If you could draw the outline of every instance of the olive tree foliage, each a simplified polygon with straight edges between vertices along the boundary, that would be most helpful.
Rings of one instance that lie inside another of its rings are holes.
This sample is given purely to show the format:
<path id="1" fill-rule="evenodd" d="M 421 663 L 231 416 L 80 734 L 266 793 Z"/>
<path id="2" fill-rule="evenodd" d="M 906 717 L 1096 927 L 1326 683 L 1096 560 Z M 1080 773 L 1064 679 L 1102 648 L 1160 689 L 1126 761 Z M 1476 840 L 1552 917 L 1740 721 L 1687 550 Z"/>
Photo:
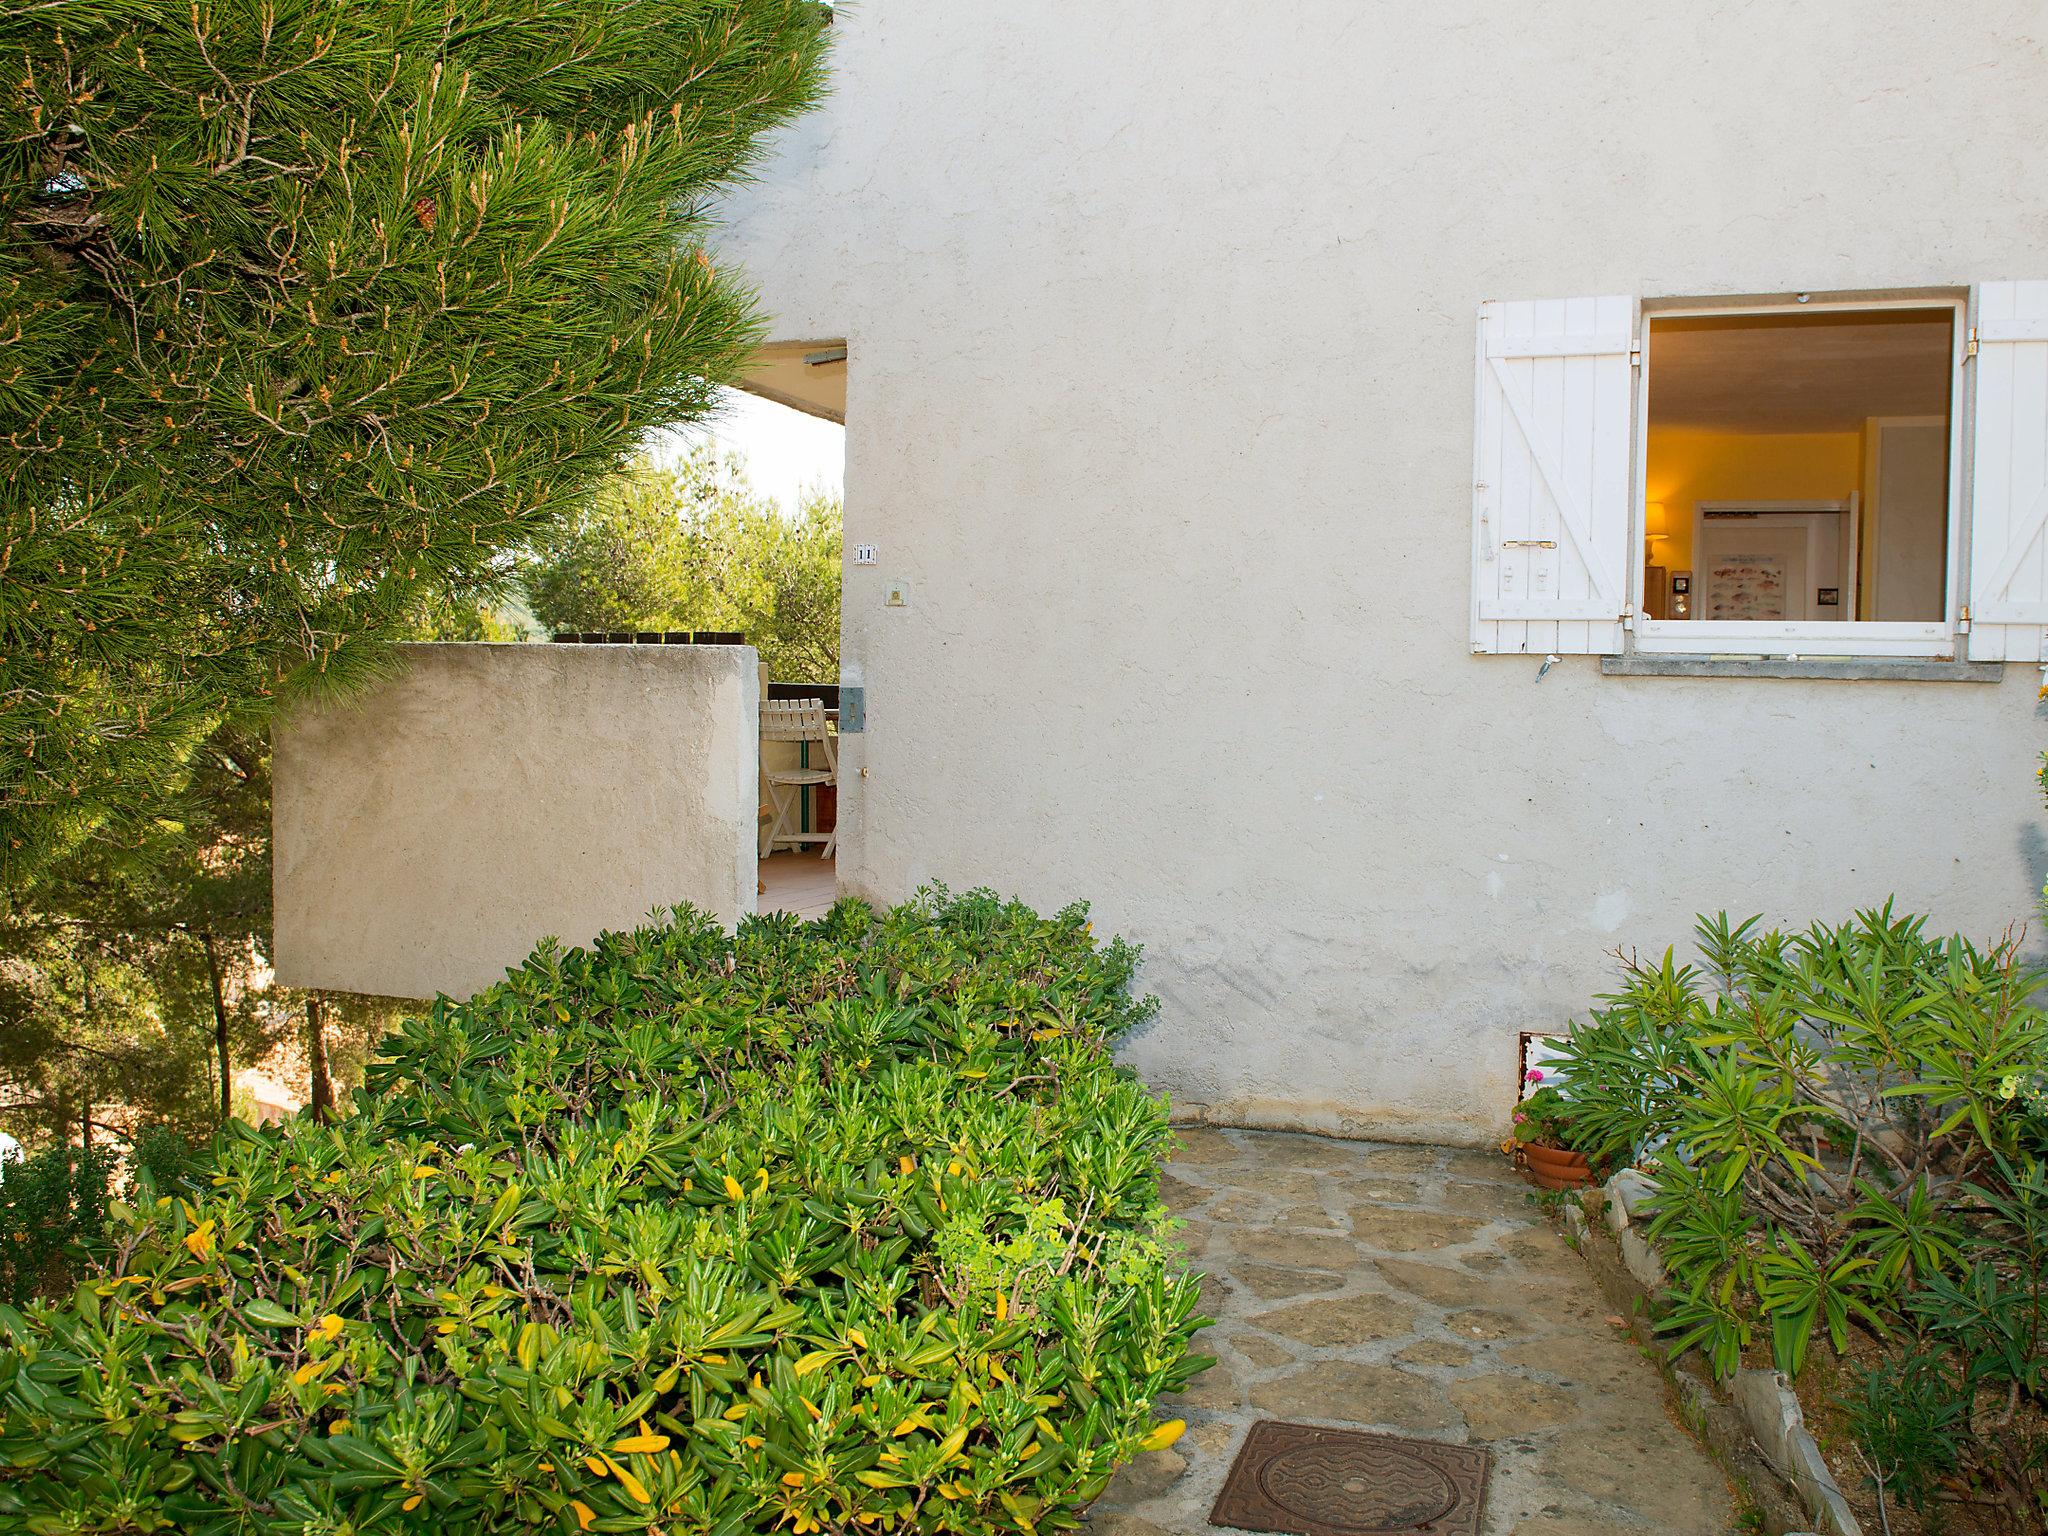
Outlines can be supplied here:
<path id="1" fill-rule="evenodd" d="M 522 573 L 524 596 L 535 617 L 552 631 L 720 630 L 741 632 L 759 651 L 775 680 L 836 683 L 839 653 L 842 508 L 837 497 L 810 491 L 793 517 L 750 487 L 741 461 L 705 443 L 670 468 L 643 463 L 613 480 L 537 544 Z"/>
<path id="2" fill-rule="evenodd" d="M 747 288 L 703 247 L 709 194 L 746 172 L 768 133 L 819 97 L 827 8 L 805 0 L 59 0 L 0 10 L 0 842 L 0 880 L 24 879 L 86 841 L 137 847 L 179 817 L 196 747 L 225 722 L 250 732 L 292 697 L 360 685 L 441 595 L 503 586 L 507 551 L 528 543 L 623 462 L 648 430 L 697 420 L 761 338 Z"/>

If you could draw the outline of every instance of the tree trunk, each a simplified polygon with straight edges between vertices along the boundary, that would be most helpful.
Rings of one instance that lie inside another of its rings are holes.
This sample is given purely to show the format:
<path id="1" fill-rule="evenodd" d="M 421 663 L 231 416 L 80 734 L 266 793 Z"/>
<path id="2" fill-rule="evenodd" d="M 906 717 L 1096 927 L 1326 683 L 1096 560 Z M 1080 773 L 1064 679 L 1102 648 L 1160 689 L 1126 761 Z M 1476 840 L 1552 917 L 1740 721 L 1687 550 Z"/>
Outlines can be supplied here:
<path id="1" fill-rule="evenodd" d="M 94 1001 L 88 947 L 81 946 L 80 958 L 82 1026 L 89 1031 L 93 1021 Z M 82 1096 L 80 1143 L 82 1152 L 89 1154 L 92 1148 L 92 1095 L 89 1083 Z"/>
<path id="2" fill-rule="evenodd" d="M 215 1037 L 218 1062 L 220 1094 L 220 1123 L 224 1127 L 232 1116 L 231 1060 L 228 1017 L 224 1001 L 221 969 L 213 935 L 207 931 L 201 938 L 207 962 L 215 1021 Z"/>
<path id="3" fill-rule="evenodd" d="M 307 994 L 306 1011 L 306 1040 L 310 1080 L 310 1106 L 317 1121 L 324 1123 L 332 1118 L 333 1098 L 324 1032 L 324 1001 L 318 992 Z"/>

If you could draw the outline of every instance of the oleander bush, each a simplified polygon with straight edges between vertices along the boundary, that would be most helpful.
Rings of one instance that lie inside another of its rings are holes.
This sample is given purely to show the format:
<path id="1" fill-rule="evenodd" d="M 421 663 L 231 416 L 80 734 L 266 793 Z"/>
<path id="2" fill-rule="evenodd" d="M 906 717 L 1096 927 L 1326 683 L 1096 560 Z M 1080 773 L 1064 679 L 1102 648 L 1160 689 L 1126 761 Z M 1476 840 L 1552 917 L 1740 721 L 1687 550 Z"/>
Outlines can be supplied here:
<path id="1" fill-rule="evenodd" d="M 1198 1289 L 1175 1261 L 1156 1185 L 1169 1140 L 1163 1103 L 1110 1059 L 1109 1044 L 1151 1010 L 1128 995 L 1136 951 L 1094 942 L 1080 906 L 1046 918 L 986 895 L 933 892 L 884 915 L 848 900 L 817 924 L 762 917 L 729 934 L 693 910 L 567 953 L 546 944 L 500 985 L 407 1022 L 372 1069 L 354 1116 L 224 1137 L 176 1196 L 153 1189 L 110 1211 L 103 1264 L 64 1304 L 0 1310 L 0 1527 L 37 1532 L 277 1533 L 643 1531 L 675 1533 L 1066 1531 L 1123 1460 L 1178 1433 L 1153 1407 L 1208 1362 L 1190 1355 Z"/>
<path id="2" fill-rule="evenodd" d="M 1944 1446 L 1968 1445 L 1964 1470 L 2026 1525 L 2048 1509 L 2048 1016 L 2039 1005 L 2043 976 L 2022 961 L 2015 936 L 1986 946 L 1927 934 L 1924 921 L 1884 907 L 1791 935 L 1715 916 L 1697 926 L 1702 967 L 1625 957 L 1623 983 L 1560 1048 L 1560 1108 L 1579 1144 L 1599 1158 L 1644 1165 L 1656 1186 L 1647 1233 L 1672 1279 L 1660 1324 L 1677 1352 L 1696 1346 L 1724 1377 L 1754 1352 L 1796 1375 L 1819 1334 L 1841 1355 L 1860 1338 L 1901 1353 L 1899 1363 L 1864 1370 L 1849 1400 L 1849 1418 L 1917 1499 L 1951 1468 Z M 1938 1445 L 1927 1425 L 1947 1426 Z"/>

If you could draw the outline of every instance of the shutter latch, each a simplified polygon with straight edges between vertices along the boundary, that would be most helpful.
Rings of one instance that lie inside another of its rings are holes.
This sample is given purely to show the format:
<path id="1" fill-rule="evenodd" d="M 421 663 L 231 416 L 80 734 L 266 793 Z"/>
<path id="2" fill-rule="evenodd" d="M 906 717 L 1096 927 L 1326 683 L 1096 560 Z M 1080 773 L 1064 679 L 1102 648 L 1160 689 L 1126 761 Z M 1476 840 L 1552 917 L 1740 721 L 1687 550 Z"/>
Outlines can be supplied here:
<path id="1" fill-rule="evenodd" d="M 1979 336 L 1978 329 L 1973 326 L 1968 330 L 1964 355 L 1965 361 L 1977 357 L 1979 353 Z"/>
<path id="2" fill-rule="evenodd" d="M 1504 548 L 1515 547 L 1527 547 L 1547 549 L 1553 549 L 1557 547 L 1556 541 L 1549 539 L 1510 539 L 1501 541 L 1500 547 Z"/>

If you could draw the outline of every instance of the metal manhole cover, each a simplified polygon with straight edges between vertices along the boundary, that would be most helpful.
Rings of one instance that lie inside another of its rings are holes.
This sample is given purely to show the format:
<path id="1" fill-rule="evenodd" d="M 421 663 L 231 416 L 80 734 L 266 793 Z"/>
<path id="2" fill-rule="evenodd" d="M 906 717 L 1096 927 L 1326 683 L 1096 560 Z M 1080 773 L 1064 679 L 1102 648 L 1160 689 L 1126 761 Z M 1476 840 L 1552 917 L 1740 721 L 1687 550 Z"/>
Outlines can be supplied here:
<path id="1" fill-rule="evenodd" d="M 1490 1455 L 1484 1449 L 1392 1436 L 1269 1421 L 1255 1422 L 1230 1470 L 1209 1519 L 1212 1525 L 1307 1536 L 1479 1536 Z"/>

